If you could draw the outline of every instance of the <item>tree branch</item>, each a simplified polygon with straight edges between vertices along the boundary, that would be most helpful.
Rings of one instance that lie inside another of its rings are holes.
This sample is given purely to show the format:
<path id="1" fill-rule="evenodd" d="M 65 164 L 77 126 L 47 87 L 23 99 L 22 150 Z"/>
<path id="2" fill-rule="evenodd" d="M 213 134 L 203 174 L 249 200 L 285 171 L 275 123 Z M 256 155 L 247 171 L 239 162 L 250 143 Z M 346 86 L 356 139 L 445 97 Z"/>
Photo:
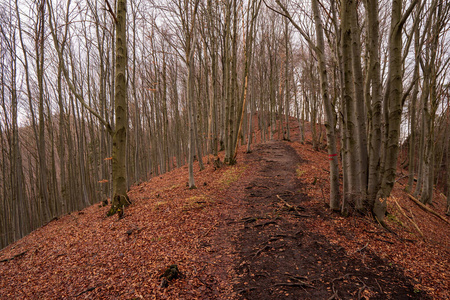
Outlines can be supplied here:
<path id="1" fill-rule="evenodd" d="M 266 7 L 274 12 L 283 16 L 288 19 L 291 23 L 299 32 L 306 41 L 308 45 L 313 51 L 317 53 L 319 50 L 316 46 L 312 41 L 311 39 L 303 30 L 292 18 L 284 5 L 278 0 L 276 0 L 277 5 L 284 11 L 282 12 L 281 12 L 273 8 L 267 4 L 265 0 L 263 0 L 264 3 Z"/>
<path id="2" fill-rule="evenodd" d="M 413 1 L 405 12 L 402 18 L 398 24 L 398 30 L 402 30 L 401 29 L 409 16 L 412 12 L 415 6 L 417 5 L 418 1 L 419 0 L 413 0 Z"/>
<path id="3" fill-rule="evenodd" d="M 82 105 L 84 107 L 92 114 L 106 127 L 107 131 L 112 135 L 113 131 L 110 124 L 85 102 L 82 96 L 77 92 L 75 87 L 71 81 L 69 75 L 68 71 L 65 65 L 64 60 L 61 49 L 60 49 L 55 30 L 53 24 L 51 14 L 52 14 L 52 10 L 49 3 L 51 1 L 47 1 L 50 16 L 49 21 L 50 29 L 54 43 L 55 48 L 58 54 L 58 58 L 60 61 L 60 65 L 62 69 L 64 77 L 69 88 L 76 98 Z"/>
<path id="4" fill-rule="evenodd" d="M 115 24 L 119 23 L 118 22 L 118 21 L 110 5 L 108 0 L 105 0 L 107 7 L 108 12 L 110 13 L 114 20 Z"/>

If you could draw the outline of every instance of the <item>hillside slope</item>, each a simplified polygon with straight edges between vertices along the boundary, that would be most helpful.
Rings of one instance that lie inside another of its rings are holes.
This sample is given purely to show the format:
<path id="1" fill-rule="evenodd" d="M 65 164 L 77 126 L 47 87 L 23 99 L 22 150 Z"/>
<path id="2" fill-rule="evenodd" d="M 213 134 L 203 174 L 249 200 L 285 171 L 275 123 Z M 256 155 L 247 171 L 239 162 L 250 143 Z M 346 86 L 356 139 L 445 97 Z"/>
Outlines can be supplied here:
<path id="1" fill-rule="evenodd" d="M 210 163 L 202 172 L 195 166 L 197 190 L 186 189 L 187 167 L 180 168 L 132 188 L 130 194 L 133 204 L 125 210 L 124 218 L 105 217 L 108 208 L 95 205 L 53 221 L 4 249 L 0 253 L 0 299 L 295 299 L 328 299 L 334 295 L 336 299 L 449 299 L 450 225 L 422 210 L 402 192 L 404 182 L 400 180 L 388 205 L 389 215 L 386 221 L 393 232 L 388 232 L 369 218 L 354 217 L 344 218 L 326 209 L 328 189 L 328 158 L 325 151 L 313 151 L 309 141 L 303 145 L 298 142 L 298 127 L 293 127 L 293 142 L 277 141 L 254 145 L 252 154 L 243 154 L 244 148 L 239 149 L 238 165 L 216 169 Z M 180 278 L 170 282 L 167 288 L 161 287 L 162 277 L 167 266 L 176 264 L 181 272 Z M 396 205 L 394 199 L 417 224 L 425 236 L 424 240 L 409 220 L 405 218 Z M 437 195 L 433 209 L 442 213 L 445 200 Z"/>

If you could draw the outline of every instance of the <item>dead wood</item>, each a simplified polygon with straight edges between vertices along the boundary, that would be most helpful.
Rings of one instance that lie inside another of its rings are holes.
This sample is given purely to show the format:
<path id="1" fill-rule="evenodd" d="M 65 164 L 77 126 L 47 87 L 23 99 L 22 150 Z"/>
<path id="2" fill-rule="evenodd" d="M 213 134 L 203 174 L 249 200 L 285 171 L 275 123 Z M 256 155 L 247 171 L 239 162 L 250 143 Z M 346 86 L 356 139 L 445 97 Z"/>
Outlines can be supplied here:
<path id="1" fill-rule="evenodd" d="M 7 262 L 19 257 L 23 256 L 28 250 L 27 250 L 25 251 L 24 251 L 9 258 L 4 259 L 0 260 L 0 264 L 2 262 Z"/>
<path id="2" fill-rule="evenodd" d="M 211 226 L 209 230 L 201 236 L 202 238 L 206 236 L 211 232 L 214 227 L 218 225 L 218 222 L 217 222 L 212 225 L 214 226 Z"/>
<path id="3" fill-rule="evenodd" d="M 412 223 L 415 228 L 419 233 L 424 240 L 425 238 L 423 233 L 418 226 L 414 221 L 414 220 L 408 217 L 404 211 L 395 198 L 393 198 L 393 199 L 395 203 L 399 209 L 399 210 L 404 217 Z"/>
<path id="4" fill-rule="evenodd" d="M 387 240 L 384 240 L 379 238 L 375 238 L 375 240 L 381 241 L 386 243 L 393 244 L 395 243 Z"/>
<path id="5" fill-rule="evenodd" d="M 90 287 L 84 290 L 75 296 L 76 297 L 78 297 L 84 294 L 85 293 L 92 291 L 97 287 L 95 285 L 94 287 Z"/>
<path id="6" fill-rule="evenodd" d="M 412 200 L 424 210 L 432 214 L 441 219 L 448 224 L 450 224 L 450 221 L 433 210 L 422 203 L 417 199 L 413 196 L 409 194 L 408 193 L 408 197 Z"/>
<path id="7" fill-rule="evenodd" d="M 286 207 L 288 207 L 289 210 L 292 210 L 296 212 L 295 216 L 298 217 L 312 217 L 309 215 L 301 214 L 298 208 L 297 207 L 290 204 L 283 199 L 278 195 L 276 195 L 277 198 L 283 202 Z"/>
<path id="8" fill-rule="evenodd" d="M 355 254 L 355 253 L 363 251 L 366 247 L 367 249 L 367 247 L 369 244 L 367 241 L 366 245 L 356 250 L 353 254 Z"/>

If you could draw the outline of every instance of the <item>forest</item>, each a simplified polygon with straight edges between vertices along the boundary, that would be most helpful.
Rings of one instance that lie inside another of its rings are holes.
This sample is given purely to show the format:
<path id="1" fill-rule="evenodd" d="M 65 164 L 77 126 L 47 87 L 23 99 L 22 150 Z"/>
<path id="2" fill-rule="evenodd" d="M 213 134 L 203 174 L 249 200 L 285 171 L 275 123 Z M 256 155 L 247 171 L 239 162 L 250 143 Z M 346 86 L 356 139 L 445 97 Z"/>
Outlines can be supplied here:
<path id="1" fill-rule="evenodd" d="M 311 124 L 311 149 L 327 151 L 329 181 L 325 189 L 328 209 L 345 215 L 372 215 L 382 224 L 386 213 L 386 201 L 398 179 L 408 178 L 406 191 L 423 204 L 432 204 L 436 193 L 446 197 L 447 214 L 450 208 L 450 84 L 449 80 L 450 44 L 450 3 L 442 0 L 383 1 L 323 0 L 299 1 L 269 0 L 146 0 L 86 1 L 70 0 L 1 0 L 0 5 L 1 112 L 0 117 L 0 249 L 56 218 L 100 202 L 110 205 L 107 215 L 122 214 L 132 202 L 127 194 L 130 188 L 187 164 L 189 172 L 184 179 L 191 190 L 197 187 L 196 177 L 206 164 L 235 165 L 238 147 L 245 145 L 249 153 L 255 141 L 292 140 L 291 126 L 299 126 L 299 140 L 304 143 L 306 123 Z M 405 175 L 398 175 L 398 166 L 407 171 Z"/>

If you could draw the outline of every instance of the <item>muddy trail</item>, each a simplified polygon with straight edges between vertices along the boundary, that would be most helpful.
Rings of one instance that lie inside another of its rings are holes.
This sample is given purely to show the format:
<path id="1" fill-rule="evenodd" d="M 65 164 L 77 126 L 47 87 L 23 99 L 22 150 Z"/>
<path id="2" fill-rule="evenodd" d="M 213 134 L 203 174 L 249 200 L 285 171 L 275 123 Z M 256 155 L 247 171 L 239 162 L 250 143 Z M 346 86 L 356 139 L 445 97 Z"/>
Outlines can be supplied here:
<path id="1" fill-rule="evenodd" d="M 242 299 L 406 299 L 426 299 L 426 295 L 414 293 L 413 287 L 400 269 L 385 261 L 365 249 L 360 249 L 363 259 L 356 259 L 348 256 L 342 247 L 330 243 L 325 237 L 308 230 L 306 222 L 313 223 L 315 218 L 329 218 L 330 211 L 322 207 L 313 207 L 305 205 L 310 200 L 304 193 L 305 188 L 298 178 L 297 169 L 300 164 L 307 164 L 287 142 L 273 141 L 265 144 L 256 145 L 252 153 L 245 155 L 246 164 L 256 167 L 252 171 L 252 176 L 234 188 L 237 194 L 244 195 L 244 199 L 239 200 L 244 208 L 238 212 L 229 211 L 227 226 L 219 231 L 221 240 L 229 240 L 236 256 L 230 261 L 232 265 L 234 295 Z"/>

